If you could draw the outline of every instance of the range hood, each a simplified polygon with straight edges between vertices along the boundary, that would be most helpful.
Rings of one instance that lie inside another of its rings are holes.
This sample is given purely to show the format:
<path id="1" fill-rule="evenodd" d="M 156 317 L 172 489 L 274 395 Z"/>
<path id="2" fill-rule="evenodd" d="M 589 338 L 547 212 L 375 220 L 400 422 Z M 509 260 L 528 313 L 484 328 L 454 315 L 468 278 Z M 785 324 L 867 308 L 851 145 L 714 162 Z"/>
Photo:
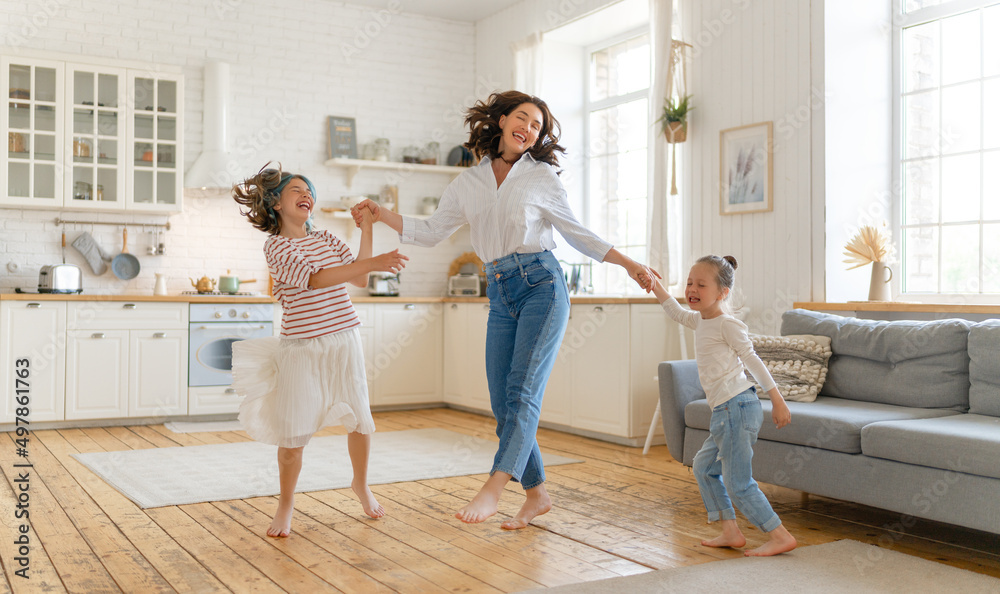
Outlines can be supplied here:
<path id="1" fill-rule="evenodd" d="M 204 143 L 202 152 L 185 174 L 184 187 L 204 189 L 214 188 L 229 189 L 236 180 L 228 171 L 234 161 L 227 148 L 228 111 L 227 106 L 229 95 L 229 64 L 213 60 L 206 63 L 204 77 L 203 136 Z"/>

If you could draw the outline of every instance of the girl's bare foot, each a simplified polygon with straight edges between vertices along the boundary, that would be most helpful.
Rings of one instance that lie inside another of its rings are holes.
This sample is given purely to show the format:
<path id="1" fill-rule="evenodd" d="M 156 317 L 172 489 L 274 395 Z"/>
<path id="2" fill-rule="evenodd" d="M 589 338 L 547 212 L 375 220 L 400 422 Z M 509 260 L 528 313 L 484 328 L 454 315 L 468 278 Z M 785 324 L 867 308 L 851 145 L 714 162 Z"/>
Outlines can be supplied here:
<path id="1" fill-rule="evenodd" d="M 768 533 L 770 538 L 768 542 L 757 548 L 743 552 L 745 556 L 772 556 L 793 550 L 797 545 L 797 541 L 787 530 L 783 525 L 779 525 L 776 529 Z"/>
<path id="2" fill-rule="evenodd" d="M 364 512 L 373 519 L 377 519 L 385 515 L 385 511 L 382 505 L 378 503 L 367 484 L 359 484 L 355 481 L 352 481 L 352 488 L 362 505 Z"/>
<path id="3" fill-rule="evenodd" d="M 544 514 L 551 510 L 551 501 L 543 485 L 539 486 L 526 491 L 526 500 L 522 507 L 514 518 L 501 524 L 501 528 L 507 530 L 515 530 L 524 528 L 536 517 Z"/>
<path id="4" fill-rule="evenodd" d="M 740 530 L 735 520 L 721 520 L 723 533 L 717 537 L 709 540 L 704 540 L 700 543 L 704 546 L 722 548 L 726 547 L 733 548 L 739 548 L 745 546 L 746 540 L 743 534 Z"/>
<path id="5" fill-rule="evenodd" d="M 267 531 L 267 535 L 271 537 L 289 537 L 291 530 L 291 523 L 294 507 L 294 497 L 290 497 L 288 501 L 283 501 L 280 497 L 278 508 L 270 526 Z"/>

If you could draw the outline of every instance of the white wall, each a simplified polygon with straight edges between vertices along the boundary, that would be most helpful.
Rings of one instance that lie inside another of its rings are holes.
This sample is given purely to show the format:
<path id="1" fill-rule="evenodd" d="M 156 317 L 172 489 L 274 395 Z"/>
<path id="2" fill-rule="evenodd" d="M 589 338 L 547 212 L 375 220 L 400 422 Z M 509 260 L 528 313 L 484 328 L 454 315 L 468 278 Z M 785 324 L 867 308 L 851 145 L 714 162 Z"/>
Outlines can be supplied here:
<path id="1" fill-rule="evenodd" d="M 201 151 L 203 68 L 209 58 L 231 63 L 230 147 L 244 176 L 253 174 L 268 160 L 281 161 L 286 169 L 307 175 L 318 188 L 319 207 L 348 193 L 376 193 L 389 177 L 381 173 L 360 173 L 349 192 L 343 170 L 326 169 L 327 115 L 355 116 L 360 144 L 381 136 L 391 139 L 395 159 L 404 146 L 439 141 L 443 152 L 463 141 L 461 111 L 475 96 L 475 27 L 470 24 L 406 15 L 403 2 L 388 0 L 382 12 L 327 0 L 232 0 L 155 2 L 151 0 L 83 0 L 47 2 L 0 0 L 0 53 L 59 52 L 85 59 L 90 56 L 174 65 L 183 68 L 186 87 L 185 156 L 189 166 Z M 240 218 L 231 198 L 187 196 L 184 213 L 171 217 L 166 256 L 145 256 L 145 239 L 131 227 L 130 248 L 140 259 L 142 274 L 131 282 L 118 281 L 110 272 L 97 278 L 71 247 L 66 261 L 82 266 L 87 293 L 151 292 L 154 271 L 168 274 L 171 293 L 187 289 L 189 276 L 219 276 L 229 269 L 243 278 L 267 279 L 261 248 L 265 237 Z M 36 286 L 38 267 L 59 261 L 59 228 L 53 224 L 57 211 L 0 210 L 0 269 L 15 261 L 21 272 L 0 274 L 0 290 Z M 403 275 L 402 290 L 405 295 L 443 295 L 448 262 L 471 247 L 466 230 L 460 232 L 434 249 L 408 248 L 412 261 Z M 450 178 L 439 175 L 411 175 L 399 182 L 401 212 L 417 212 L 421 197 L 439 194 Z M 115 253 L 121 248 L 121 227 L 68 228 L 69 242 L 86 229 L 108 250 Z M 87 214 L 83 217 L 111 221 L 162 222 L 164 217 Z M 399 247 L 395 234 L 381 230 L 376 236 L 376 252 Z M 317 224 L 340 236 L 346 233 L 346 222 L 317 216 Z M 357 247 L 357 234 L 349 243 Z"/>
<path id="2" fill-rule="evenodd" d="M 791 307 L 792 301 L 823 297 L 811 294 L 811 255 L 816 246 L 811 229 L 814 217 L 824 217 L 814 206 L 811 189 L 811 121 L 815 116 L 811 77 L 811 15 L 809 3 L 791 0 L 681 0 L 684 40 L 692 44 L 688 86 L 693 102 L 685 163 L 686 192 L 683 224 L 686 234 L 684 277 L 691 262 L 704 254 L 733 255 L 740 261 L 737 283 L 747 307 L 747 321 L 753 331 L 775 333 L 780 329 L 780 314 Z M 773 181 L 773 212 L 721 216 L 720 211 L 720 130 L 767 121 L 774 122 Z"/>

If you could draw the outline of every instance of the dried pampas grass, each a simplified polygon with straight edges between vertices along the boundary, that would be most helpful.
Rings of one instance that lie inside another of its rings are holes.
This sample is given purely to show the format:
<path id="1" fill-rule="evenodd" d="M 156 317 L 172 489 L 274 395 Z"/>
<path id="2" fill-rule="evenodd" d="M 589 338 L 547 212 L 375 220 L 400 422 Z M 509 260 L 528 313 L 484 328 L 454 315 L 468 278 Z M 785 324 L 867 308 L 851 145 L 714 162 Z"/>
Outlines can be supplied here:
<path id="1" fill-rule="evenodd" d="M 847 270 L 857 268 L 875 262 L 885 262 L 892 251 L 891 238 L 887 230 L 869 226 L 863 226 L 858 232 L 848 243 L 844 255 L 849 257 L 843 263 L 852 264 Z"/>

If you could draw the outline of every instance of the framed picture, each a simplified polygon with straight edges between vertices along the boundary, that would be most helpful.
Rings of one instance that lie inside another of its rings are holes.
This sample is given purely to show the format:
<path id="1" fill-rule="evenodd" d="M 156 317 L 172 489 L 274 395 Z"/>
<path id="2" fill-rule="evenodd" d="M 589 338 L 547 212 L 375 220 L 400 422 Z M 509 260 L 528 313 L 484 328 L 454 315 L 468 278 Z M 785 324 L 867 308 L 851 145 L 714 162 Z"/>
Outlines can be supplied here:
<path id="1" fill-rule="evenodd" d="M 720 131 L 720 167 L 721 213 L 724 215 L 772 211 L 772 121 L 760 123 Z"/>
<path id="2" fill-rule="evenodd" d="M 328 152 L 330 158 L 350 158 L 354 159 L 358 158 L 357 149 L 356 127 L 354 118 L 338 116 L 328 116 L 329 139 Z"/>

